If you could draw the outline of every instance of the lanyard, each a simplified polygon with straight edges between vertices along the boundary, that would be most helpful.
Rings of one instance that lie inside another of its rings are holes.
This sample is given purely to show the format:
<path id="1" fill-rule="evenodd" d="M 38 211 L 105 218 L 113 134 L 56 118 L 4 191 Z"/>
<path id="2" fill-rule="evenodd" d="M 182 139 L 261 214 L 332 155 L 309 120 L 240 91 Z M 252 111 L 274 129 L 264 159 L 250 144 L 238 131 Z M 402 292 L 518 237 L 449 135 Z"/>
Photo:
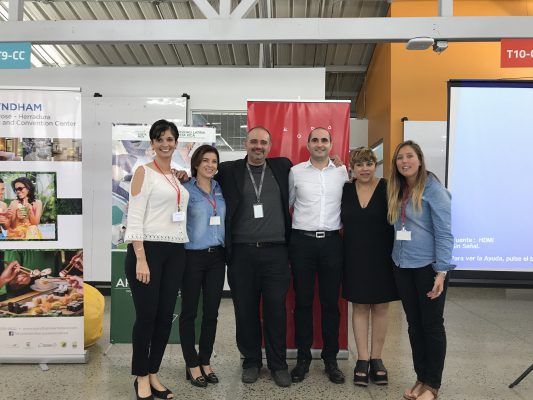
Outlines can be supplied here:
<path id="1" fill-rule="evenodd" d="M 174 183 L 166 176 L 158 165 L 156 161 L 154 159 L 154 164 L 156 167 L 161 173 L 169 183 L 177 192 L 177 197 L 178 211 L 181 211 L 180 203 L 181 197 L 181 192 L 178 184 L 176 183 L 174 175 L 173 174 L 174 182 Z"/>
<path id="2" fill-rule="evenodd" d="M 250 178 L 252 182 L 255 193 L 256 194 L 257 204 L 260 204 L 260 197 L 263 185 L 266 167 L 266 161 L 263 165 L 263 167 L 260 180 L 259 188 L 258 188 L 248 163 L 246 163 L 246 165 Z"/>
<path id="3" fill-rule="evenodd" d="M 217 216 L 216 194 L 216 189 L 214 186 L 212 190 L 212 195 L 213 201 L 211 201 L 210 196 L 207 195 L 202 189 L 198 187 L 199 190 L 202 195 L 209 203 L 213 208 L 214 212 L 213 216 Z"/>
<path id="4" fill-rule="evenodd" d="M 401 213 L 402 229 L 406 228 L 405 227 L 406 211 L 407 205 L 409 201 L 410 195 L 410 190 L 406 190 L 406 191 L 403 196 L 402 200 Z"/>

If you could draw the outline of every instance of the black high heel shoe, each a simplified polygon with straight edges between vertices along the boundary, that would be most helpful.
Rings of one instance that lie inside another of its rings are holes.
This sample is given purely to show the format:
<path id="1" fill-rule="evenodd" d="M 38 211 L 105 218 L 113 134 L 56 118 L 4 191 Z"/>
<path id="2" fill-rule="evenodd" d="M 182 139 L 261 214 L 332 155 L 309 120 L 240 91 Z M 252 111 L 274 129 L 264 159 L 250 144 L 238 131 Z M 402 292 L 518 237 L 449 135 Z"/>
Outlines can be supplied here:
<path id="1" fill-rule="evenodd" d="M 367 360 L 357 360 L 356 365 L 354 369 L 354 384 L 358 386 L 364 386 L 364 387 L 368 386 L 369 382 L 369 361 Z"/>
<path id="2" fill-rule="evenodd" d="M 190 381 L 192 385 L 197 387 L 206 388 L 208 384 L 206 380 L 203 375 L 200 375 L 200 376 L 196 378 L 192 378 L 192 375 L 189 368 L 186 367 L 186 379 Z"/>
<path id="3" fill-rule="evenodd" d="M 388 373 L 381 359 L 370 359 L 369 364 L 370 362 L 369 374 L 370 378 L 375 384 L 380 385 L 388 385 Z"/>
<path id="4" fill-rule="evenodd" d="M 200 366 L 200 368 L 202 375 L 208 383 L 214 384 L 219 383 L 219 380 L 216 374 L 213 372 L 206 374 L 202 366 Z"/>
<path id="5" fill-rule="evenodd" d="M 137 377 L 134 382 L 134 386 L 136 394 L 136 396 L 137 400 L 154 400 L 154 398 L 152 394 L 147 397 L 140 397 L 139 394 L 138 390 L 138 386 Z"/>
<path id="6" fill-rule="evenodd" d="M 168 396 L 174 394 L 167 388 L 164 389 L 166 390 L 160 391 L 156 389 L 151 385 L 151 390 L 154 397 L 160 399 L 173 399 L 174 397 L 169 398 Z"/>

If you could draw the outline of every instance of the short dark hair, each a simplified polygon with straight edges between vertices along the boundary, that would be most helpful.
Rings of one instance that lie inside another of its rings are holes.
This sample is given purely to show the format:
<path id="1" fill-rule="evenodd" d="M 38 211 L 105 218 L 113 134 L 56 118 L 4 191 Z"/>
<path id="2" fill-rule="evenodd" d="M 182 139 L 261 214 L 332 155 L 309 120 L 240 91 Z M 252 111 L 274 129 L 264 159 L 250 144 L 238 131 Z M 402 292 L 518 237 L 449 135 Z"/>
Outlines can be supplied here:
<path id="1" fill-rule="evenodd" d="M 269 137 L 269 139 L 270 143 L 272 138 L 271 134 L 268 129 L 263 126 L 259 125 L 251 128 L 247 131 L 246 139 L 248 139 L 249 134 L 253 131 L 259 129 L 266 131 Z"/>
<path id="2" fill-rule="evenodd" d="M 0 183 L 4 183 L 3 179 L 1 177 L 0 179 Z"/>
<path id="3" fill-rule="evenodd" d="M 35 186 L 33 182 L 29 179 L 26 177 L 21 177 L 14 179 L 11 183 L 12 188 L 16 195 L 17 191 L 15 189 L 15 184 L 18 183 L 22 183 L 28 190 L 28 199 L 29 203 L 33 203 L 36 199 L 35 194 Z"/>
<path id="4" fill-rule="evenodd" d="M 197 169 L 201 163 L 204 155 L 207 153 L 214 153 L 217 158 L 217 166 L 220 162 L 219 153 L 217 149 L 213 146 L 205 144 L 198 147 L 194 152 L 191 158 L 191 173 L 193 177 L 197 177 Z"/>
<path id="5" fill-rule="evenodd" d="M 331 134 L 328 129 L 321 127 L 316 127 L 311 130 L 308 136 L 308 138 L 307 142 L 309 143 L 311 139 L 313 133 L 317 130 L 325 130 L 329 135 L 329 139 L 331 143 Z"/>
<path id="6" fill-rule="evenodd" d="M 176 125 L 172 122 L 162 119 L 153 123 L 150 129 L 149 133 L 150 141 L 153 141 L 159 139 L 163 133 L 169 130 L 177 142 L 179 137 L 179 133 Z"/>

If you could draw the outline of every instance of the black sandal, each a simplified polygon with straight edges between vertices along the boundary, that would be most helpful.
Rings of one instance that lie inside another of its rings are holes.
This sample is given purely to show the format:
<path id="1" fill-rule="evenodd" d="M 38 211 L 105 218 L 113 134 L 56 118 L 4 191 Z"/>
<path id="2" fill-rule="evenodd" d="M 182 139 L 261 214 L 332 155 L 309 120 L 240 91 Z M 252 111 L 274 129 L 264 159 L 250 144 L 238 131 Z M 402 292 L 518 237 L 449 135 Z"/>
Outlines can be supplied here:
<path id="1" fill-rule="evenodd" d="M 371 379 L 375 384 L 380 385 L 388 385 L 388 375 L 387 370 L 384 365 L 382 359 L 370 359 L 369 375 Z"/>
<path id="2" fill-rule="evenodd" d="M 364 386 L 364 387 L 368 386 L 369 380 L 369 361 L 367 360 L 357 360 L 356 365 L 354 369 L 354 384 L 360 386 Z"/>

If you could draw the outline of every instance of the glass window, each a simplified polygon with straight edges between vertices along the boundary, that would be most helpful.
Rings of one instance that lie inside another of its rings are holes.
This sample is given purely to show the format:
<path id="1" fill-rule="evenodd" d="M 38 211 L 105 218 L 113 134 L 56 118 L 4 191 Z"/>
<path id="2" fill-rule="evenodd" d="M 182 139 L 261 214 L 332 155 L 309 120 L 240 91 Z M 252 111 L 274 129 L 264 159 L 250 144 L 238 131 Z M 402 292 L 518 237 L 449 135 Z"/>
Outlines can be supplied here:
<path id="1" fill-rule="evenodd" d="M 225 112 L 219 111 L 192 111 L 192 118 L 193 126 L 207 126 L 216 128 L 216 147 L 221 151 L 239 151 L 244 150 L 243 142 L 246 136 L 247 128 L 247 115 L 246 111 L 229 111 Z"/>

